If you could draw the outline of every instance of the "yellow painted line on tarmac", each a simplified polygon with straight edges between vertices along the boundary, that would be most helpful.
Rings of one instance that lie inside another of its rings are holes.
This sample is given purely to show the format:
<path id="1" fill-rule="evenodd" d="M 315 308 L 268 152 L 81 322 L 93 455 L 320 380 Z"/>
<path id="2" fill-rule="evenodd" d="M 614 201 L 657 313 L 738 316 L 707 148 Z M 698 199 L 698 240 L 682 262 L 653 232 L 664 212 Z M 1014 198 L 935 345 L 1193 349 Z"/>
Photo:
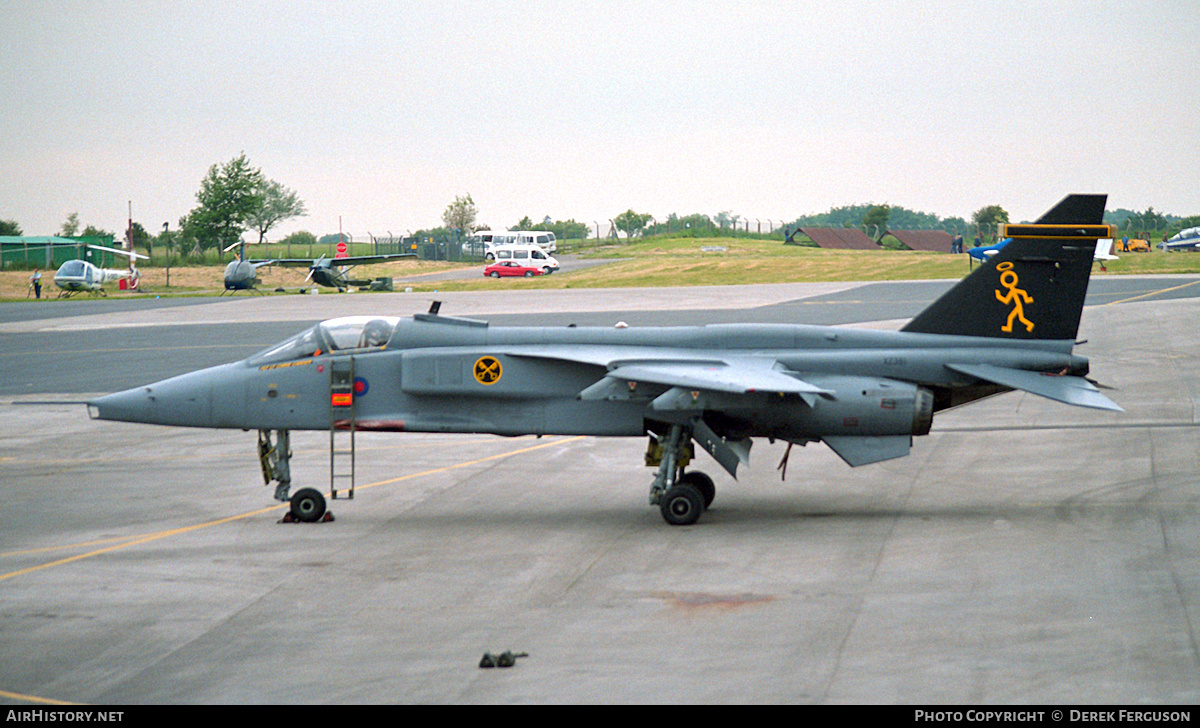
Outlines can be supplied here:
<path id="1" fill-rule="evenodd" d="M 1103 304 L 1103 306 L 1135 301 L 1178 290 L 1195 285 L 1200 284 L 1200 281 L 1194 281 L 1185 284 L 1158 290 L 1132 297 L 1113 301 Z"/>
<path id="2" fill-rule="evenodd" d="M 357 487 L 357 489 L 363 489 L 396 483 L 416 478 L 444 472 L 526 453 L 553 446 L 572 443 L 583 439 L 587 436 L 575 436 L 566 439 L 553 441 L 534 445 L 514 451 L 489 456 L 470 461 L 455 464 L 385 480 Z"/>
<path id="3" fill-rule="evenodd" d="M 0 691 L 0 698 L 15 700 L 26 702 L 51 705 L 82 705 L 75 702 L 33 696 L 1 690 Z"/>
<path id="4" fill-rule="evenodd" d="M 58 566 L 62 566 L 134 546 L 189 533 L 290 507 L 286 502 L 228 517 L 188 526 L 151 533 L 143 536 L 129 537 L 116 544 L 0 575 L 2 581 Z M 396 483 L 506 458 L 554 446 L 566 444 L 580 440 L 586 436 L 577 436 L 559 440 L 555 440 L 523 448 L 381 481 L 360 486 L 356 489 L 364 489 Z M 113 540 L 108 540 L 79 544 L 75 547 L 84 547 Z M 6 552 L 4 556 L 22 553 L 34 553 L 37 549 L 25 552 Z"/>
<path id="5" fill-rule="evenodd" d="M 156 532 L 114 545 L 46 563 L 0 575 L 0 581 L 9 579 L 57 566 L 61 566 L 126 548 L 158 540 L 172 536 L 189 533 L 202 529 L 231 522 L 276 510 L 287 504 L 281 504 L 233 516 L 190 526 Z"/>

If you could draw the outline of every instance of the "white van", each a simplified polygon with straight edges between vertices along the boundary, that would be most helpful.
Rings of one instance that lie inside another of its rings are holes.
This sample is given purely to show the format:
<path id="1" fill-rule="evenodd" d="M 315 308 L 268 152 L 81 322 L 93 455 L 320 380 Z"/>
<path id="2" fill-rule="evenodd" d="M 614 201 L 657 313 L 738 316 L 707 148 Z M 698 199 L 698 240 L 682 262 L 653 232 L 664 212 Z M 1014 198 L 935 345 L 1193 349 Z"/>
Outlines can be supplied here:
<path id="1" fill-rule="evenodd" d="M 534 244 L 539 246 L 548 253 L 553 253 L 557 251 L 556 238 L 554 232 L 544 231 L 510 231 L 517 238 L 515 242 L 519 244 Z"/>
<path id="2" fill-rule="evenodd" d="M 464 254 L 477 254 L 482 250 L 486 260 L 493 260 L 492 252 L 495 247 L 503 245 L 536 245 L 548 253 L 556 252 L 556 237 L 553 232 L 543 231 L 495 231 L 485 230 L 474 233 L 462 246 Z"/>
<path id="3" fill-rule="evenodd" d="M 559 269 L 559 262 L 553 257 L 548 254 L 538 245 L 518 244 L 511 245 L 498 245 L 484 255 L 486 260 L 499 262 L 511 260 L 523 265 L 533 267 L 541 267 L 546 275 Z"/>
<path id="4" fill-rule="evenodd" d="M 495 232 L 488 230 L 475 232 L 469 239 L 464 247 L 467 245 L 480 246 L 490 248 L 496 245 L 517 243 L 516 232 L 503 231 Z"/>

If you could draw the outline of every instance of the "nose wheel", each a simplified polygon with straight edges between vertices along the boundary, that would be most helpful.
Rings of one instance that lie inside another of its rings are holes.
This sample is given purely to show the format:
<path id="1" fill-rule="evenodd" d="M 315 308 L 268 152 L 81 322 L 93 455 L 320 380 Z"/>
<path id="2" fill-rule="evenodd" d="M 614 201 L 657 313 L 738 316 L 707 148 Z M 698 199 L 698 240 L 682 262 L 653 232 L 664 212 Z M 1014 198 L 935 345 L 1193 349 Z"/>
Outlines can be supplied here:
<path id="1" fill-rule="evenodd" d="M 325 498 L 321 492 L 313 488 L 301 488 L 290 498 L 290 513 L 296 520 L 304 522 L 316 522 L 322 519 L 327 513 Z"/>

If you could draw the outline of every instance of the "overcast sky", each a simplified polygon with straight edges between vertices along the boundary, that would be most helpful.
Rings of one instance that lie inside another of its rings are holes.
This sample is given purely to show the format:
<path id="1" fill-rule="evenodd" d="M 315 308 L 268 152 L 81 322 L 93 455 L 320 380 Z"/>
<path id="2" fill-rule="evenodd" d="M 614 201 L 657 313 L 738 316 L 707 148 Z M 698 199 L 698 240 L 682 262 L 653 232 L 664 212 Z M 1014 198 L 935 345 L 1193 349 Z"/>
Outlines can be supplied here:
<path id="1" fill-rule="evenodd" d="M 1032 219 L 1070 192 L 1106 192 L 1111 207 L 1200 215 L 1200 12 L 1193 1 L 799 2 L 418 1 L 386 2 L 112 2 L 3 0 L 0 11 L 0 219 L 15 220 L 27 235 L 56 233 L 72 211 L 85 223 L 121 232 L 129 212 L 152 234 L 189 212 L 208 168 L 245 152 L 251 164 L 300 194 L 311 214 L 281 225 L 273 237 L 297 230 L 381 235 L 436 226 L 455 195 L 472 195 L 482 223 L 509 228 L 522 217 L 604 222 L 629 208 L 654 215 L 730 212 L 752 220 L 786 221 L 842 205 L 878 202 L 963 218 L 985 205 L 1000 204 L 1014 220 Z"/>

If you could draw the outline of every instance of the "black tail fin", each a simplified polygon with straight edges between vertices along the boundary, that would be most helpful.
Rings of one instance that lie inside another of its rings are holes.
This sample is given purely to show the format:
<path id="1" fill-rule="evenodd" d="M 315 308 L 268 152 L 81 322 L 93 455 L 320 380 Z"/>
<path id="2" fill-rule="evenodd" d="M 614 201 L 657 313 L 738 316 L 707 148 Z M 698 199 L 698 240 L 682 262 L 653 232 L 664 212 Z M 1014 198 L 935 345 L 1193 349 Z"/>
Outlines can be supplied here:
<path id="1" fill-rule="evenodd" d="M 1098 226 L 1102 226 L 1106 195 L 1070 195 L 1032 224 L 1009 226 L 1013 239 L 994 256 L 919 314 L 901 330 L 909 332 L 1019 339 L 1073 340 L 1076 336 L 1094 257 Z"/>

